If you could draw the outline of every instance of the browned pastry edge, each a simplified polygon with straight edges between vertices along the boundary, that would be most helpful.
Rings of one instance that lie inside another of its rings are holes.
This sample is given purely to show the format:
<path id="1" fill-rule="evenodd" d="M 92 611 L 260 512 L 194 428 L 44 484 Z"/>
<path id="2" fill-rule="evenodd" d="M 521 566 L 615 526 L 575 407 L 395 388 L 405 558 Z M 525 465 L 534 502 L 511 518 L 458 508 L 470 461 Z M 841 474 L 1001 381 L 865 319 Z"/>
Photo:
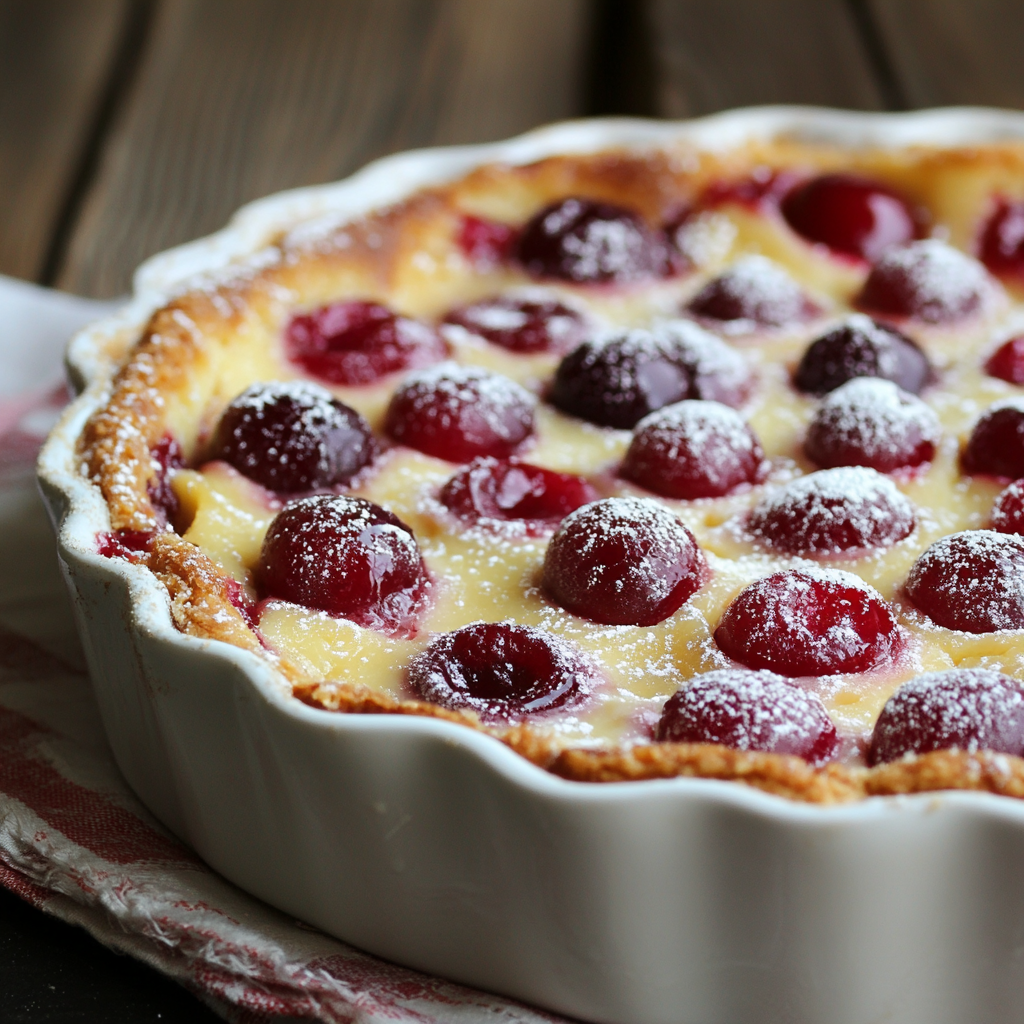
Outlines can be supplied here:
<path id="1" fill-rule="evenodd" d="M 538 206 L 569 193 L 630 204 L 655 221 L 676 210 L 703 180 L 759 164 L 795 165 L 808 159 L 808 150 L 778 142 L 752 145 L 725 156 L 689 153 L 688 163 L 665 153 L 639 155 L 617 152 L 547 159 L 526 167 L 485 166 L 450 186 L 418 193 L 408 200 L 344 226 L 344 245 L 333 245 L 331 238 L 299 249 L 282 244 L 264 255 L 257 267 L 240 266 L 227 281 L 181 294 L 154 313 L 111 385 L 109 397 L 88 422 L 78 443 L 86 475 L 99 486 L 108 506 L 112 530 L 155 530 L 161 525 L 147 490 L 157 468 L 149 452 L 166 432 L 168 397 L 184 393 L 191 378 L 227 355 L 248 321 L 271 322 L 286 293 L 308 276 L 323 276 L 338 268 L 358 266 L 386 289 L 431 218 L 455 217 L 477 190 L 497 182 L 530 191 Z M 331 712 L 426 715 L 492 734 L 526 759 L 570 781 L 617 782 L 692 776 L 733 781 L 790 799 L 817 804 L 839 804 L 876 796 L 964 789 L 1024 798 L 1024 759 L 993 753 L 936 752 L 871 769 L 838 765 L 816 768 L 795 757 L 735 750 L 715 745 L 653 743 L 615 750 L 565 749 L 542 729 L 527 724 L 503 730 L 485 725 L 473 713 L 450 711 L 422 701 L 394 700 L 361 685 L 324 684 L 266 648 L 231 601 L 221 571 L 200 549 L 174 533 L 159 533 L 149 554 L 139 557 L 168 590 L 174 626 L 190 635 L 227 642 L 270 659 L 290 683 L 296 698 Z M 893 151 L 893 166 L 910 159 L 942 168 L 979 161 L 1024 169 L 1024 147 L 1010 144 L 979 149 Z M 855 164 L 848 151 L 815 152 L 812 165 L 823 168 Z"/>

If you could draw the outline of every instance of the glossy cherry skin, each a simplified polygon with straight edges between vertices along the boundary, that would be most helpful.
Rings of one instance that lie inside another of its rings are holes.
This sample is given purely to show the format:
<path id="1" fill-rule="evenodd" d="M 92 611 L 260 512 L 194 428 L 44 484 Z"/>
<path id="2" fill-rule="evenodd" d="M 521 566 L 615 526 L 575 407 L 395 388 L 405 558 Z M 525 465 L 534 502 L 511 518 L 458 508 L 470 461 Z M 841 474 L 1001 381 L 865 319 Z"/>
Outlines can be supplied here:
<path id="1" fill-rule="evenodd" d="M 293 318 L 285 331 L 285 351 L 291 361 L 311 375 L 327 383 L 348 386 L 371 384 L 390 374 L 407 369 L 426 366 L 446 357 L 448 348 L 435 330 L 415 320 L 398 315 L 380 304 L 363 301 L 337 302 Z"/>
<path id="2" fill-rule="evenodd" d="M 590 693 L 596 680 L 595 670 L 573 643 L 534 627 L 505 622 L 470 625 L 438 637 L 411 663 L 408 673 L 409 686 L 423 699 L 450 709 L 475 711 L 486 721 L 513 721 L 576 705 Z"/>
<path id="3" fill-rule="evenodd" d="M 638 213 L 620 206 L 578 197 L 570 197 L 545 207 L 524 226 L 518 241 L 517 257 L 527 274 L 536 279 L 556 280 L 582 284 L 627 283 L 661 277 L 670 271 L 669 247 L 663 235 L 649 227 Z"/>
<path id="4" fill-rule="evenodd" d="M 567 516 L 549 544 L 543 567 L 543 588 L 556 603 L 575 615 L 605 624 L 649 626 L 669 618 L 707 580 L 707 564 L 692 534 L 674 514 L 652 499 L 610 498 L 588 504 Z"/>
<path id="5" fill-rule="evenodd" d="M 636 427 L 621 468 L 622 476 L 663 497 L 685 500 L 724 496 L 742 485 L 756 482 L 764 476 L 767 466 L 761 446 L 751 429 L 736 411 L 718 402 L 691 400 L 668 406 L 645 417 Z"/>
<path id="6" fill-rule="evenodd" d="M 874 265 L 857 300 L 858 307 L 869 313 L 935 325 L 956 323 L 981 312 L 993 292 L 991 280 L 979 262 L 940 240 L 927 239 L 888 249 Z"/>
<path id="7" fill-rule="evenodd" d="M 685 321 L 673 321 L 648 330 L 635 329 L 606 338 L 584 342 L 561 361 L 551 386 L 549 400 L 561 411 L 600 426 L 630 429 L 651 412 L 685 399 L 705 399 L 736 407 L 745 401 L 751 390 L 750 372 L 742 356 L 706 330 Z"/>
<path id="8" fill-rule="evenodd" d="M 739 669 L 723 669 L 697 676 L 670 697 L 663 710 L 656 732 L 658 741 L 720 744 L 734 749 L 798 756 L 816 765 L 824 764 L 834 756 L 838 745 L 837 732 L 820 698 L 794 683 L 771 672 Z"/>
<path id="9" fill-rule="evenodd" d="M 745 333 L 789 327 L 805 322 L 820 314 L 820 308 L 808 298 L 797 283 L 778 265 L 763 256 L 754 255 L 741 258 L 721 274 L 704 285 L 686 306 L 690 314 L 729 333 Z"/>
<path id="10" fill-rule="evenodd" d="M 979 418 L 962 453 L 962 469 L 970 474 L 982 474 L 1013 479 L 1024 477 L 1024 400 L 1011 400 L 992 407 Z"/>
<path id="11" fill-rule="evenodd" d="M 905 756 L 952 749 L 973 753 L 981 749 L 1020 756 L 1024 755 L 1024 686 L 1012 678 L 985 668 L 959 668 L 921 675 L 901 686 L 886 703 L 874 727 L 868 758 L 871 765 L 896 761 Z"/>
<path id="12" fill-rule="evenodd" d="M 532 299 L 509 296 L 496 296 L 453 310 L 446 315 L 444 322 L 461 327 L 470 333 L 507 350 L 520 353 L 567 352 L 583 341 L 587 333 L 587 327 L 583 317 L 576 311 L 553 299 Z"/>
<path id="13" fill-rule="evenodd" d="M 878 592 L 851 573 L 834 570 L 793 569 L 774 573 L 749 585 L 731 602 L 713 636 L 720 649 L 729 657 L 753 669 L 768 669 L 790 677 L 864 672 L 889 659 L 898 644 L 899 632 L 893 613 Z"/>
<path id="14" fill-rule="evenodd" d="M 596 499 L 597 494 L 589 483 L 579 476 L 556 472 L 520 461 L 478 458 L 460 470 L 445 483 L 439 495 L 442 504 L 466 525 L 512 523 L 520 523 L 528 535 L 538 535 L 556 526 L 572 511 Z"/>
<path id="15" fill-rule="evenodd" d="M 909 535 L 916 525 L 916 514 L 913 506 L 888 478 L 871 469 L 860 467 L 843 467 L 818 472 L 798 479 L 761 500 L 750 513 L 748 524 L 751 534 L 767 548 L 789 554 L 828 556 L 865 552 L 891 546 Z"/>
<path id="16" fill-rule="evenodd" d="M 909 242 L 920 235 L 921 227 L 909 203 L 895 191 L 878 182 L 852 174 L 837 173 L 819 176 L 792 190 L 781 203 L 782 214 L 793 229 L 810 242 L 824 245 L 836 253 L 873 262 L 890 246 Z"/>
<path id="17" fill-rule="evenodd" d="M 989 375 L 1016 385 L 1024 385 L 1024 336 L 1018 336 L 1010 339 L 1001 345 L 990 357 L 986 363 L 985 368 Z"/>
<path id="18" fill-rule="evenodd" d="M 901 390 L 892 382 L 875 378 L 855 378 L 827 395 L 811 418 L 804 444 L 804 451 L 810 459 L 823 468 L 842 466 L 864 466 L 885 473 L 903 468 L 916 467 L 932 460 L 941 437 L 941 425 L 935 412 L 918 398 Z"/>
<path id="19" fill-rule="evenodd" d="M 905 589 L 910 600 L 933 621 L 943 627 L 975 634 L 984 634 L 999 630 L 1024 628 L 1024 537 L 987 530 L 975 530 L 949 535 L 932 544 L 918 559 L 909 573 Z"/>
<path id="20" fill-rule="evenodd" d="M 853 379 L 863 377 L 880 378 L 891 381 L 907 392 L 917 395 L 935 377 L 927 357 L 913 341 L 891 327 L 876 322 L 862 314 L 854 314 L 843 323 L 831 329 L 812 343 L 803 356 L 795 374 L 794 381 L 798 389 L 808 394 L 823 395 Z"/>
<path id="21" fill-rule="evenodd" d="M 413 633 L 430 580 L 411 529 L 392 513 L 364 499 L 349 496 L 319 495 L 293 500 L 273 519 L 262 546 L 259 577 L 263 597 L 277 598 L 351 620 L 360 625 L 390 633 Z"/>
<path id="22" fill-rule="evenodd" d="M 1024 534 L 1024 480 L 1017 480 L 1012 483 L 999 494 L 994 504 L 990 522 L 991 529 L 1001 533 Z"/>
<path id="23" fill-rule="evenodd" d="M 210 458 L 226 461 L 245 476 L 270 490 L 282 493 L 294 493 L 345 484 L 374 458 L 376 447 L 369 425 L 357 412 L 337 400 L 325 389 L 307 382 L 295 381 L 253 385 L 232 401 L 221 416 L 210 447 Z"/>
<path id="24" fill-rule="evenodd" d="M 479 456 L 507 458 L 533 433 L 535 400 L 524 388 L 507 378 L 476 367 L 446 363 L 411 376 L 393 395 L 386 413 L 385 430 L 394 441 L 435 457 L 454 462 L 467 462 Z"/>
<path id="25" fill-rule="evenodd" d="M 978 250 L 980 260 L 995 274 L 1005 277 L 1019 277 L 1024 275 L 1024 203 L 1000 199 L 994 211 L 982 230 Z"/>

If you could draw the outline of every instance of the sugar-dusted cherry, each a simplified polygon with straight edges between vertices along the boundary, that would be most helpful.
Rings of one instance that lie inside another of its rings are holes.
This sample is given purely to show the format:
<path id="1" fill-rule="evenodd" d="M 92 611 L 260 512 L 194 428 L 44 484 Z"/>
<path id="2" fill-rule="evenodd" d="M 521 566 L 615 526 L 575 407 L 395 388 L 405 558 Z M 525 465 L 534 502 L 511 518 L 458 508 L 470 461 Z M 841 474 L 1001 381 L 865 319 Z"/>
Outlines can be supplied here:
<path id="1" fill-rule="evenodd" d="M 990 521 L 990 528 L 1000 533 L 1024 534 L 1024 480 L 1017 480 L 1004 489 L 997 497 L 994 503 Z"/>
<path id="2" fill-rule="evenodd" d="M 631 430 L 644 416 L 667 405 L 687 399 L 705 399 L 736 407 L 745 401 L 751 390 L 751 374 L 742 356 L 711 333 L 690 322 L 680 320 L 657 325 L 650 330 L 634 329 L 604 338 L 585 341 L 564 358 L 558 368 L 550 390 L 550 401 L 564 412 L 600 426 Z"/>
<path id="3" fill-rule="evenodd" d="M 1024 537 L 987 530 L 972 530 L 946 536 L 932 544 L 918 559 L 909 573 L 905 589 L 912 603 L 937 624 L 946 628 L 977 634 L 984 634 L 999 630 L 1024 628 Z"/>
<path id="4" fill-rule="evenodd" d="M 955 323 L 982 311 L 993 290 L 992 281 L 981 263 L 939 239 L 925 239 L 888 249 L 874 265 L 857 300 L 857 305 L 866 312 L 885 316 L 915 320 L 926 324 L 939 325 Z"/>
<path id="5" fill-rule="evenodd" d="M 985 370 L 989 375 L 1016 385 L 1024 385 L 1024 336 L 1016 336 L 1003 343 L 988 359 L 985 366 Z"/>
<path id="6" fill-rule="evenodd" d="M 411 529 L 392 513 L 364 499 L 345 495 L 318 495 L 291 500 L 272 521 L 262 547 L 259 575 L 263 596 L 277 598 L 351 620 L 363 626 L 389 632 L 412 632 L 424 602 L 429 582 L 427 571 Z"/>
<path id="7" fill-rule="evenodd" d="M 743 418 L 734 410 L 718 402 L 687 400 L 663 408 L 645 417 L 636 427 L 621 468 L 622 475 L 650 491 L 665 497 L 686 500 L 722 496 L 742 485 L 756 482 L 763 477 L 766 467 L 763 451 L 758 440 Z"/>
<path id="8" fill-rule="evenodd" d="M 479 456 L 507 458 L 533 433 L 535 400 L 528 391 L 508 378 L 476 367 L 446 363 L 412 375 L 393 395 L 386 413 L 385 430 L 394 441 L 435 457 L 455 462 L 467 462 Z"/>
<path id="9" fill-rule="evenodd" d="M 993 405 L 979 419 L 973 429 L 962 454 L 962 467 L 968 474 L 981 474 L 1016 479 L 1024 476 L 1024 399 L 1014 399 Z"/>
<path id="10" fill-rule="evenodd" d="M 554 527 L 571 512 L 597 498 L 597 493 L 585 479 L 575 475 L 557 472 L 517 460 L 478 458 L 454 474 L 443 486 L 439 496 L 441 501 L 459 520 L 468 525 L 479 523 L 521 523 L 527 533 L 536 535 Z"/>
<path id="11" fill-rule="evenodd" d="M 882 183 L 855 174 L 833 173 L 814 178 L 789 192 L 781 204 L 783 216 L 793 229 L 810 242 L 824 245 L 836 253 L 873 262 L 890 246 L 910 242 L 921 234 L 921 223 L 907 199 Z"/>
<path id="12" fill-rule="evenodd" d="M 517 235 L 516 228 L 504 223 L 470 215 L 463 215 L 460 221 L 455 239 L 464 256 L 477 268 L 483 270 L 489 269 L 507 260 L 512 255 Z"/>
<path id="13" fill-rule="evenodd" d="M 518 241 L 517 252 L 518 260 L 529 275 L 536 279 L 558 280 L 580 284 L 627 283 L 659 277 L 670 271 L 669 245 L 662 233 L 651 228 L 637 212 L 618 205 L 577 197 L 569 197 L 545 207 L 524 226 Z"/>
<path id="14" fill-rule="evenodd" d="M 605 624 L 649 626 L 672 616 L 700 587 L 709 575 L 705 560 L 691 532 L 669 509 L 651 499 L 609 498 L 588 504 L 567 516 L 548 546 L 543 569 L 543 586 L 551 599 L 571 613 Z"/>
<path id="15" fill-rule="evenodd" d="M 820 698 L 791 681 L 766 670 L 756 671 L 733 668 L 713 671 L 693 678 L 666 702 L 656 730 L 656 737 L 659 741 L 720 744 L 734 749 L 798 756 L 816 765 L 824 764 L 834 756 L 838 745 L 837 731 Z"/>
<path id="16" fill-rule="evenodd" d="M 390 374 L 407 369 L 426 366 L 446 357 L 448 351 L 444 341 L 433 328 L 413 319 L 398 315 L 381 304 L 365 301 L 346 301 L 331 304 L 293 318 L 285 331 L 285 350 L 289 359 L 312 376 L 331 384 L 350 386 L 371 384 Z"/>
<path id="17" fill-rule="evenodd" d="M 790 677 L 865 672 L 890 658 L 898 644 L 899 630 L 893 613 L 878 592 L 854 574 L 835 570 L 791 569 L 774 573 L 749 585 L 731 602 L 713 636 L 720 649 L 729 657 L 753 669 L 768 669 Z"/>
<path id="18" fill-rule="evenodd" d="M 411 688 L 424 699 L 450 709 L 476 711 L 484 720 L 516 720 L 577 704 L 589 694 L 596 680 L 595 668 L 571 642 L 535 627 L 503 622 L 470 625 L 438 637 L 409 665 L 408 678 Z"/>
<path id="19" fill-rule="evenodd" d="M 172 480 L 176 472 L 185 466 L 184 455 L 180 443 L 168 432 L 162 436 L 150 450 L 151 462 L 153 473 L 147 485 L 147 494 L 158 517 L 165 524 L 173 524 L 178 514 L 179 501 L 172 485 Z"/>
<path id="20" fill-rule="evenodd" d="M 981 668 L 959 668 L 923 674 L 904 684 L 887 701 L 875 724 L 867 760 L 873 765 L 895 761 L 906 756 L 941 750 L 958 750 L 972 753 L 982 749 L 1024 757 L 1024 686 L 1016 680 L 992 670 Z"/>
<path id="21" fill-rule="evenodd" d="M 914 342 L 894 328 L 876 322 L 863 314 L 854 314 L 815 340 L 807 349 L 798 366 L 794 380 L 798 389 L 808 394 L 823 395 L 855 378 L 870 377 L 892 381 L 905 391 L 916 395 L 932 380 L 934 375 L 927 356 Z"/>
<path id="22" fill-rule="evenodd" d="M 787 554 L 824 556 L 860 553 L 891 546 L 909 535 L 916 525 L 915 508 L 889 478 L 869 468 L 854 466 L 823 470 L 797 479 L 762 499 L 750 513 L 748 527 L 754 538 L 767 547 Z"/>
<path id="23" fill-rule="evenodd" d="M 514 352 L 525 353 L 552 352 L 565 353 L 583 341 L 587 333 L 587 325 L 582 315 L 562 302 L 552 298 L 534 298 L 511 296 L 497 296 L 449 311 L 444 323 L 456 325 L 493 344 Z"/>
<path id="24" fill-rule="evenodd" d="M 1019 277 L 1024 275 L 1024 202 L 999 199 L 991 215 L 982 229 L 978 251 L 981 259 L 991 272 L 1004 277 Z"/>
<path id="25" fill-rule="evenodd" d="M 346 483 L 373 459 L 375 444 L 370 428 L 361 415 L 336 399 L 325 389 L 308 381 L 259 383 L 245 390 L 228 405 L 220 419 L 210 447 L 210 458 L 226 461 L 244 475 L 270 490 L 285 493 L 307 491 Z"/>
<path id="26" fill-rule="evenodd" d="M 741 258 L 702 287 L 686 306 L 689 313 L 729 333 L 748 333 L 760 330 L 785 328 L 801 324 L 818 316 L 822 311 L 803 291 L 799 284 L 779 265 L 759 254 Z"/>
<path id="27" fill-rule="evenodd" d="M 812 417 L 804 443 L 805 454 L 822 468 L 842 466 L 864 466 L 885 473 L 906 467 L 915 467 L 932 460 L 941 437 L 941 425 L 935 412 L 919 398 L 902 390 L 891 381 L 861 376 L 851 380 L 826 396 Z"/>

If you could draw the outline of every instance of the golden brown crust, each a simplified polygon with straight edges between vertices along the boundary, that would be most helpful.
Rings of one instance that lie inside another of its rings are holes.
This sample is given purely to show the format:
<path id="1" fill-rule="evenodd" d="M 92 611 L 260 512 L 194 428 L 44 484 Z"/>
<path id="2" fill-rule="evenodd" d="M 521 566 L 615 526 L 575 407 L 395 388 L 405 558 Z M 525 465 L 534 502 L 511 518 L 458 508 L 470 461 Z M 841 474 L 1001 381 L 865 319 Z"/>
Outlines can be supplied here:
<path id="1" fill-rule="evenodd" d="M 271 331 L 289 304 L 315 303 L 326 281 L 344 273 L 367 295 L 402 295 L 411 255 L 461 212 L 523 220 L 550 200 L 572 193 L 634 206 L 655 222 L 674 214 L 708 179 L 737 174 L 758 164 L 816 169 L 869 167 L 924 201 L 942 190 L 945 175 L 970 165 L 993 188 L 1015 195 L 1024 176 L 1024 147 L 1016 144 L 945 151 L 918 147 L 884 153 L 847 151 L 775 141 L 713 155 L 686 149 L 643 155 L 618 152 L 547 159 L 526 167 L 486 166 L 450 186 L 424 192 L 312 242 L 291 246 L 285 242 L 261 255 L 258 265 L 241 268 L 231 281 L 180 295 L 155 313 L 112 384 L 110 397 L 85 426 L 79 445 L 84 465 L 106 500 L 112 530 L 152 531 L 161 525 L 147 490 L 157 468 L 149 451 L 187 411 L 205 407 L 216 370 L 254 330 Z M 1024 761 L 1003 755 L 944 752 L 870 769 L 830 765 L 817 770 L 798 758 L 737 751 L 718 746 L 658 743 L 611 751 L 559 749 L 543 731 L 527 725 L 501 730 L 484 726 L 474 714 L 450 711 L 424 702 L 393 700 L 363 686 L 328 684 L 309 679 L 298 667 L 267 652 L 231 600 L 224 576 L 208 557 L 178 535 L 159 533 L 145 562 L 169 592 L 174 625 L 190 635 L 221 640 L 274 659 L 300 700 L 316 707 L 349 713 L 413 714 L 434 717 L 490 733 L 523 756 L 567 779 L 585 782 L 629 781 L 687 776 L 731 780 L 795 800 L 825 804 L 848 802 L 870 796 L 965 788 L 1024 798 Z M 183 438 L 187 452 L 197 441 L 195 434 Z"/>

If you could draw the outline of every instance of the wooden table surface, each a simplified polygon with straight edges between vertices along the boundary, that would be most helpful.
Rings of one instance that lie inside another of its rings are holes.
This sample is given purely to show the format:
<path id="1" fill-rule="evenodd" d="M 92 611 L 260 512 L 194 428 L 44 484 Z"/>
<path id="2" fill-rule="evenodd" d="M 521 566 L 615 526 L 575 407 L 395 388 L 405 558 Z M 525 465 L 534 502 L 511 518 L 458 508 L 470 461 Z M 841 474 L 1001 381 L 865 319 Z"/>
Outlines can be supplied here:
<path id="1" fill-rule="evenodd" d="M 149 254 L 219 228 L 240 204 L 278 189 L 339 179 L 375 157 L 414 146 L 495 140 L 556 119 L 605 114 L 686 117 L 747 104 L 802 103 L 884 111 L 960 103 L 1024 108 L 1020 55 L 1024 38 L 1024 5 L 1007 0 L 0 0 L 0 272 L 98 298 L 124 294 L 134 267 Z M 183 990 L 2 894 L 0 898 L 0 1022 L 200 1021 L 216 1019 Z"/>

